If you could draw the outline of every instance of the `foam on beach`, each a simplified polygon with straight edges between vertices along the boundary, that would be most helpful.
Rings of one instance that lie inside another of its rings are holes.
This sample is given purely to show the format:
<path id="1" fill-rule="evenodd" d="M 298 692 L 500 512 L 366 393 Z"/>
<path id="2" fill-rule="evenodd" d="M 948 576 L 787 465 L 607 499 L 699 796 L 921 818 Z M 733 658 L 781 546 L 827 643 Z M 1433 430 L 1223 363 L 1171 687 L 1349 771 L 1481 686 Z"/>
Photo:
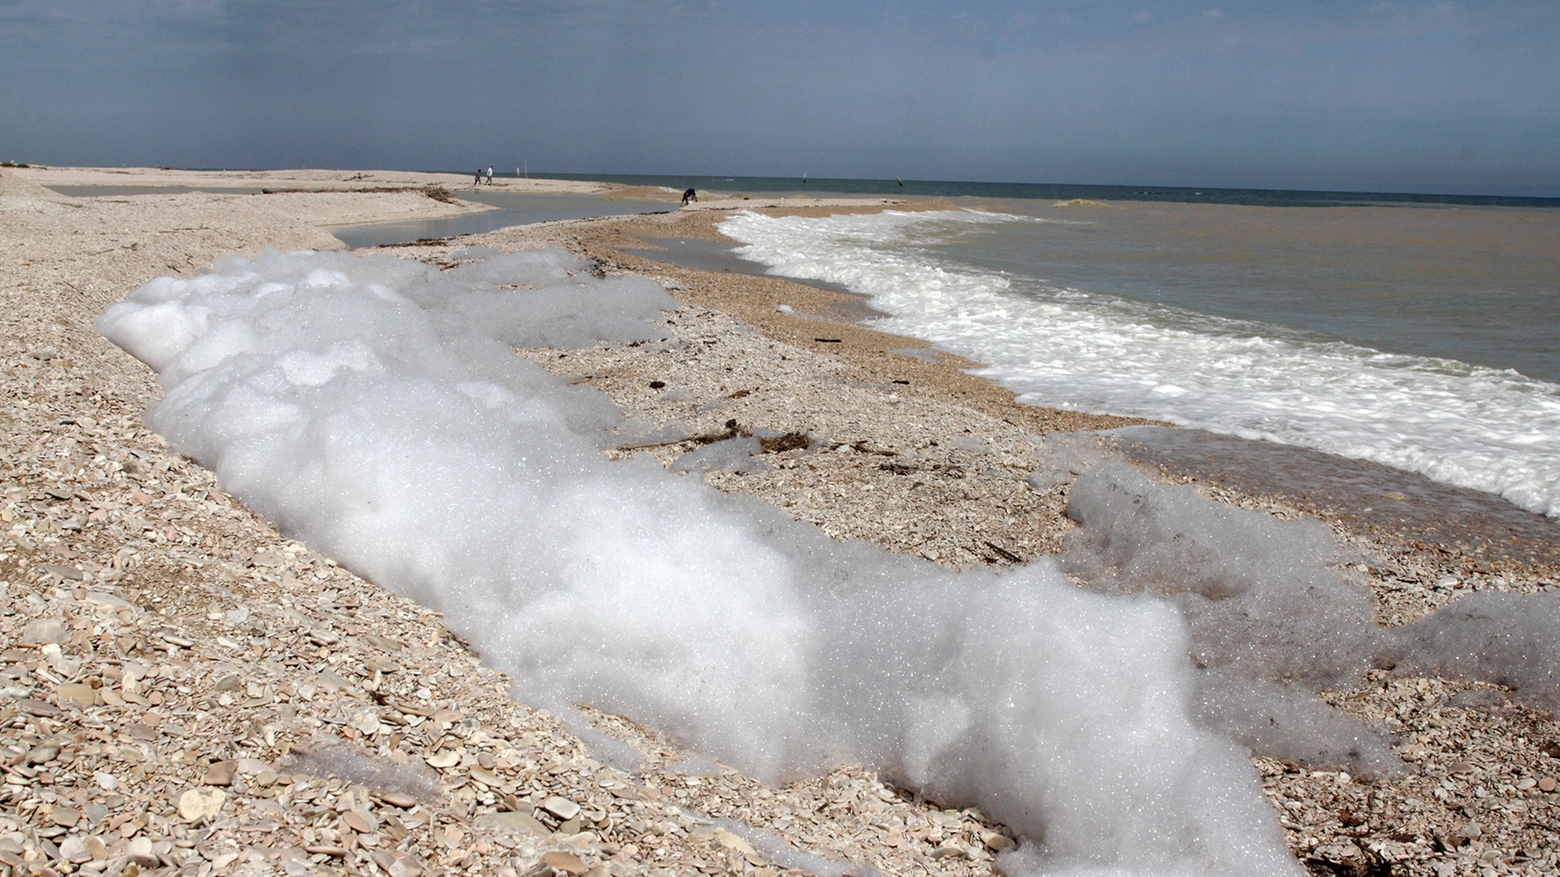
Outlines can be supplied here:
<path id="1" fill-rule="evenodd" d="M 99 329 L 162 372 L 167 392 L 149 422 L 285 531 L 318 547 L 377 582 L 433 606 L 493 664 L 514 674 L 517 697 L 545 706 L 585 703 L 633 717 L 759 776 L 775 779 L 842 759 L 861 759 L 949 800 L 978 804 L 1031 840 L 1047 871 L 1109 867 L 1124 873 L 1297 874 L 1239 748 L 1193 721 L 1184 624 L 1168 604 L 1079 592 L 1048 562 L 1009 572 L 953 573 L 859 544 L 839 544 L 757 502 L 729 497 L 647 461 L 611 462 L 601 455 L 620 419 L 598 392 L 566 385 L 510 353 L 504 342 L 553 335 L 558 311 L 543 304 L 572 296 L 571 331 L 619 340 L 657 337 L 652 317 L 672 300 L 647 280 L 596 281 L 563 254 L 502 256 L 445 273 L 410 262 L 315 253 L 265 254 L 193 280 L 154 280 L 103 316 Z"/>
<path id="2" fill-rule="evenodd" d="M 1288 854 L 1241 744 L 1391 769 L 1391 753 L 1365 728 L 1310 699 L 1310 687 L 1350 677 L 1379 646 L 1362 597 L 1326 570 L 1331 547 L 1315 528 L 1277 526 L 1249 513 L 1218 509 L 1110 466 L 1085 477 L 1073 512 L 1085 529 L 1066 562 L 1093 587 L 1080 589 L 1049 558 L 1014 569 L 955 572 L 859 543 L 840 543 L 758 501 L 728 496 L 646 459 L 612 462 L 601 451 L 642 438 L 595 389 L 567 385 L 512 353 L 509 346 L 658 340 L 660 312 L 675 305 L 661 288 L 639 278 L 596 279 L 570 255 L 547 251 L 491 255 L 445 273 L 411 261 L 308 252 L 226 260 L 203 277 L 151 281 L 100 317 L 98 330 L 161 372 L 166 394 L 147 421 L 280 528 L 382 585 L 444 612 L 447 624 L 514 679 L 516 697 L 566 712 L 579 703 L 627 716 L 769 781 L 857 760 L 950 805 L 976 805 L 1026 839 L 1006 863 L 1009 873 L 1243 875 L 1304 873 Z M 1393 643 L 1416 661 L 1451 661 L 1427 638 Z M 1484 639 L 1495 665 L 1457 665 L 1468 673 L 1508 673 L 1511 656 Z M 688 462 L 691 472 L 734 463 L 735 445 Z"/>

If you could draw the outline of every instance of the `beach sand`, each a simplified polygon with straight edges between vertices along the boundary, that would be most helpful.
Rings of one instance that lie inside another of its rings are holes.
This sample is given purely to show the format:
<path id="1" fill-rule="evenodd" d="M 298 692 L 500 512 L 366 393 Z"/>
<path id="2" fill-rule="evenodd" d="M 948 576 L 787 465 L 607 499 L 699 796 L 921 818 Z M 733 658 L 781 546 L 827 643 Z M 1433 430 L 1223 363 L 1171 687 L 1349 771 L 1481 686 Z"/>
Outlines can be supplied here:
<path id="1" fill-rule="evenodd" d="M 8 614 L 0 619 L 0 744 L 8 748 L 0 811 L 0 861 L 20 874 L 169 869 L 169 873 L 525 873 L 544 857 L 556 874 L 782 872 L 792 849 L 891 874 L 987 874 L 1009 837 L 975 811 L 943 810 L 855 768 L 770 788 L 612 716 L 599 716 L 585 743 L 550 716 L 507 699 L 507 683 L 441 627 L 438 615 L 385 592 L 271 528 L 140 423 L 158 393 L 155 374 L 91 331 L 95 316 L 143 282 L 163 274 L 194 275 L 220 257 L 273 247 L 340 249 L 326 227 L 351 221 L 437 217 L 457 208 L 417 190 L 470 184 L 448 175 L 307 171 L 243 173 L 27 169 L 0 171 L 0 320 L 5 392 L 0 574 Z M 653 251 L 658 239 L 716 240 L 725 210 L 925 209 L 924 203 L 738 201 L 660 215 L 552 223 L 379 252 L 449 265 L 474 243 L 505 249 L 551 244 L 666 285 L 682 305 L 666 329 L 698 357 L 633 347 L 520 351 L 558 374 L 596 386 L 629 412 L 699 434 L 740 427 L 806 435 L 834 453 L 775 450 L 761 473 L 708 476 L 717 488 L 763 498 L 841 538 L 860 538 L 944 564 L 1011 564 L 1056 551 L 1067 534 L 1066 481 L 1032 488 L 1037 437 L 1141 422 L 1019 406 L 1008 393 L 964 372 L 974 364 L 854 323 L 864 305 L 852 295 L 763 277 L 688 269 L 624 251 Z M 1556 873 L 1560 739 L 1553 716 L 1514 703 L 1499 686 L 1374 673 L 1325 699 L 1384 730 L 1411 770 L 1399 779 L 1361 777 L 1254 759 L 1290 847 L 1318 873 L 1398 874 Z M 1456 550 L 1326 517 L 1352 555 L 1351 574 L 1377 597 L 1383 621 L 1407 621 L 1473 587 L 1530 591 L 1553 585 L 1551 568 L 1513 561 L 1480 565 Z M 117 175 L 142 185 L 290 189 L 285 195 L 155 194 L 94 199 L 63 198 L 38 185 L 124 185 Z M 1167 473 L 1216 499 L 1288 518 L 1318 513 L 1188 470 Z M 735 818 L 764 830 L 747 841 L 709 819 Z M 620 451 L 673 458 L 689 444 Z"/>
<path id="2" fill-rule="evenodd" d="M 449 190 L 475 188 L 472 175 L 376 170 L 327 170 L 323 169 L 194 171 L 164 168 L 106 168 L 36 167 L 6 171 L 19 179 L 45 186 L 84 186 L 157 188 L 186 187 L 213 189 L 253 189 L 361 192 L 379 189 L 442 187 Z M 482 184 L 481 190 L 563 194 L 602 194 L 616 192 L 622 188 L 611 184 L 580 181 L 496 177 L 493 184 Z M 676 201 L 678 196 L 668 193 L 666 200 Z"/>

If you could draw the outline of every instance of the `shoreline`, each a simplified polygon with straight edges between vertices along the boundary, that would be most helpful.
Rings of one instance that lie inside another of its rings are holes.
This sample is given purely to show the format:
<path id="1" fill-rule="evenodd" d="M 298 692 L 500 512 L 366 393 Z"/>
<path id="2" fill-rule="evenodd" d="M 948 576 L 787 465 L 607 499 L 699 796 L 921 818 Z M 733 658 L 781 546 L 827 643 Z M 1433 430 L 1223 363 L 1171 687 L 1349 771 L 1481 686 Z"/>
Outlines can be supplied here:
<path id="1" fill-rule="evenodd" d="M 1041 434 L 1105 429 L 1157 423 L 1140 418 L 1090 414 L 1018 404 L 1013 393 L 966 371 L 980 365 L 957 355 L 934 350 L 927 341 L 875 330 L 859 323 L 866 314 L 863 297 L 849 292 L 830 290 L 787 279 L 758 275 L 714 274 L 622 251 L 642 245 L 641 235 L 713 241 L 726 240 L 714 227 L 731 209 L 756 209 L 744 204 L 702 205 L 700 210 L 662 215 L 607 217 L 575 223 L 551 223 L 472 236 L 468 241 L 502 247 L 555 245 L 602 265 L 607 271 L 642 274 L 672 287 L 672 295 L 680 301 L 724 313 L 780 342 L 841 359 L 860 370 L 864 379 L 886 387 L 908 387 L 942 401 L 954 402 Z M 834 213 L 948 209 L 946 202 L 879 199 L 864 204 L 855 199 L 839 205 L 786 204 L 765 210 L 778 215 L 822 216 Z M 926 351 L 919 356 L 895 353 L 902 350 Z M 783 304 L 794 313 L 776 310 Z"/>
<path id="2" fill-rule="evenodd" d="M 662 262 L 650 248 L 658 239 L 733 244 L 715 228 L 721 219 L 746 205 L 725 203 L 694 212 L 612 217 L 462 237 L 461 243 L 486 243 L 500 248 L 521 245 L 557 245 L 615 271 L 655 276 L 676 287 L 674 297 L 733 316 L 777 340 L 841 358 L 890 391 L 929 393 L 935 398 L 971 407 L 1039 434 L 1108 430 L 1139 426 L 1179 428 L 1145 418 L 1046 408 L 1017 402 L 1014 393 L 985 378 L 970 374 L 982 364 L 931 347 L 921 339 L 881 332 L 864 324 L 878 314 L 863 295 L 754 271 L 729 273 L 680 262 L 675 252 Z M 1236 454 L 1206 458 L 1183 448 L 1178 454 L 1138 452 L 1127 455 L 1180 480 L 1202 483 L 1276 507 L 1333 523 L 1345 538 L 1382 543 L 1396 556 L 1432 552 L 1442 567 L 1460 567 L 1459 574 L 1493 576 L 1508 574 L 1547 581 L 1560 580 L 1560 528 L 1489 493 L 1446 485 L 1397 469 L 1276 444 L 1205 434 L 1211 444 L 1266 450 L 1266 458 L 1243 475 L 1230 467 Z M 1403 501 L 1366 492 L 1317 491 L 1262 471 L 1261 464 L 1294 471 L 1310 455 L 1355 467 L 1354 479 L 1392 482 L 1416 497 L 1421 506 L 1443 509 L 1453 506 L 1493 508 L 1499 521 L 1486 529 L 1457 533 L 1436 518 L 1438 511 L 1403 509 Z M 942 200 L 916 200 L 876 206 L 787 207 L 765 211 L 778 215 L 820 215 L 861 211 L 958 209 Z M 1380 515 L 1348 508 L 1349 501 L 1389 505 Z"/>
<path id="3" fill-rule="evenodd" d="M 154 275 L 197 272 L 222 255 L 270 246 L 338 249 L 319 220 L 349 213 L 437 208 L 421 194 L 349 192 L 258 198 L 193 193 L 95 205 L 33 190 L 0 171 L 0 225 L 15 255 L 4 265 L 7 414 L 4 579 L 14 614 L 2 623 L 12 690 L 0 740 L 19 752 L 25 783 L 7 786 L 0 832 L 18 834 L 21 862 L 152 866 L 167 863 L 278 869 L 292 859 L 322 873 L 374 866 L 497 873 L 552 850 L 562 873 L 648 873 L 769 868 L 785 859 L 702 819 L 728 815 L 779 833 L 800 848 L 898 873 L 988 873 L 1005 835 L 969 811 L 944 811 L 851 768 L 782 788 L 767 788 L 610 717 L 576 732 L 611 736 L 646 756 L 639 772 L 602 764 L 611 746 L 598 740 L 586 750 L 552 717 L 507 700 L 504 682 L 439 627 L 437 615 L 378 589 L 276 532 L 219 490 L 213 479 L 140 426 L 141 413 L 158 392 L 151 372 L 90 331 L 96 313 Z M 719 489 L 758 495 L 838 536 L 862 537 L 942 563 L 1005 564 L 1055 551 L 1066 531 L 1063 492 L 1036 493 L 1018 473 L 1033 465 L 1030 436 L 1145 422 L 1025 407 L 945 353 L 934 362 L 898 352 L 928 345 L 855 325 L 776 311 L 848 318 L 841 294 L 772 278 L 710 274 L 620 252 L 630 225 L 687 237 L 710 233 L 725 204 L 695 211 L 531 226 L 386 252 L 440 263 L 478 242 L 501 249 L 550 244 L 663 283 L 684 306 L 668 329 L 705 350 L 695 363 L 619 349 L 521 352 L 562 375 L 592 383 L 627 410 L 701 431 L 730 419 L 783 432 L 800 428 L 849 451 L 755 475 L 710 477 Z M 1506 700 L 1497 686 L 1375 675 L 1328 698 L 1390 731 L 1417 774 L 1389 781 L 1256 763 L 1296 854 L 1330 861 L 1401 860 L 1402 873 L 1433 874 L 1435 862 L 1482 863 L 1489 850 L 1536 874 L 1554 866 L 1556 795 L 1535 785 L 1560 767 L 1554 719 Z M 1366 581 L 1380 599 L 1420 598 L 1450 561 L 1410 550 L 1370 563 Z M 409 765 L 416 757 L 433 758 L 444 792 L 417 803 L 418 789 L 355 789 L 308 773 Z M 1291 517 L 1301 512 L 1204 483 L 1205 493 Z M 541 807 L 554 795 L 581 806 L 569 818 Z M 552 833 L 505 835 L 539 818 Z M 831 211 L 839 207 L 783 204 L 767 209 Z M 1510 573 L 1536 588 L 1535 570 Z M 1368 534 L 1341 532 L 1363 550 Z"/>

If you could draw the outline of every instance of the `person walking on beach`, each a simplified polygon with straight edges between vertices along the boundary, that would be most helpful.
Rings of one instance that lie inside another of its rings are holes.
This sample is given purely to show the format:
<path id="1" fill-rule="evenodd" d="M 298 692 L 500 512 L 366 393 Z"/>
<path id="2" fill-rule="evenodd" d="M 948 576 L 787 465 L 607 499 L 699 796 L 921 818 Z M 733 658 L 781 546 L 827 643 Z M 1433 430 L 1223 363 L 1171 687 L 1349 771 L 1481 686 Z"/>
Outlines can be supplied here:
<path id="1" fill-rule="evenodd" d="M 486 174 L 486 180 L 487 184 L 492 185 L 493 183 L 493 179 L 494 167 L 490 165 L 487 169 Z"/>
<path id="2" fill-rule="evenodd" d="M 695 188 L 687 188 L 683 194 L 682 199 L 682 206 L 686 206 L 691 202 L 696 203 L 698 200 Z"/>
<path id="3" fill-rule="evenodd" d="M 479 166 L 475 174 L 474 181 L 474 185 L 480 185 L 482 181 L 482 170 Z"/>

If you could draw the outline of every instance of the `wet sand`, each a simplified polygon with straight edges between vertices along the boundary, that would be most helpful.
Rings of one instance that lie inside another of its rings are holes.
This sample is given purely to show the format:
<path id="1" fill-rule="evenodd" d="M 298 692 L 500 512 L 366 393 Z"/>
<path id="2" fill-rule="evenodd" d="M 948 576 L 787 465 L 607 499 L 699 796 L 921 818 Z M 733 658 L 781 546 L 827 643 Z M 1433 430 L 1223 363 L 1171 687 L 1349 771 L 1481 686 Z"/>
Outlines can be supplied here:
<path id="1" fill-rule="evenodd" d="M 1403 470 L 1301 448 L 1207 433 L 1199 429 L 1124 429 L 1113 440 L 1127 457 L 1243 493 L 1290 504 L 1320 518 L 1339 521 L 1352 530 L 1369 533 L 1384 542 L 1435 552 L 1461 563 L 1463 577 L 1488 576 L 1505 572 L 1537 574 L 1551 579 L 1560 576 L 1560 523 L 1526 511 L 1490 493 L 1444 484 Z"/>

